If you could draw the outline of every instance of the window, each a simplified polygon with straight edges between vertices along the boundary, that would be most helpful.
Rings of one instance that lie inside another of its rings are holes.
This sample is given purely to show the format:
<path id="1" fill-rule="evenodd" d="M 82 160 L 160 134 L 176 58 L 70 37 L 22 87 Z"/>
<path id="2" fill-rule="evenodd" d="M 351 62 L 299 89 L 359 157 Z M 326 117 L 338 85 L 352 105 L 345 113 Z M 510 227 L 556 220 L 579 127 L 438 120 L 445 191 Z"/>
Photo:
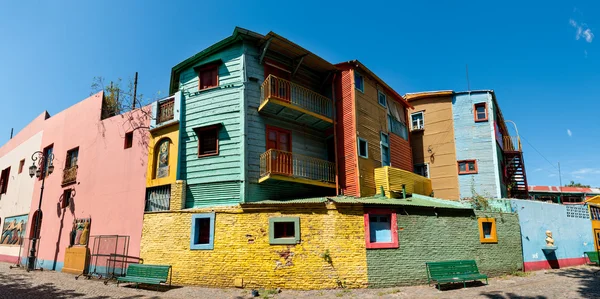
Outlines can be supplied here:
<path id="1" fill-rule="evenodd" d="M 415 164 L 414 167 L 414 173 L 421 175 L 421 176 L 429 178 L 429 164 L 427 163 L 422 163 L 420 164 Z"/>
<path id="2" fill-rule="evenodd" d="M 496 243 L 498 242 L 496 230 L 496 223 L 495 218 L 478 218 L 478 223 L 480 235 L 480 242 L 483 243 Z"/>
<path id="3" fill-rule="evenodd" d="M 458 161 L 458 170 L 459 174 L 474 174 L 478 173 L 477 164 L 476 160 L 465 160 L 461 161 Z"/>
<path id="4" fill-rule="evenodd" d="M 359 137 L 358 140 L 358 153 L 359 157 L 366 158 L 368 158 L 368 144 L 366 140 Z"/>
<path id="5" fill-rule="evenodd" d="M 388 209 L 366 209 L 364 215 L 366 248 L 372 249 L 385 248 L 398 248 L 397 217 L 395 211 Z"/>
<path id="6" fill-rule="evenodd" d="M 25 159 L 22 159 L 19 164 L 18 173 L 18 174 L 22 173 L 24 167 L 25 161 Z"/>
<path id="7" fill-rule="evenodd" d="M 411 116 L 411 130 L 423 130 L 424 128 L 424 115 L 423 111 L 419 111 L 421 112 L 412 113 Z"/>
<path id="8" fill-rule="evenodd" d="M 379 91 L 378 92 L 378 101 L 381 106 L 386 107 L 387 107 L 387 101 L 386 96 L 383 92 Z"/>
<path id="9" fill-rule="evenodd" d="M 133 132 L 129 132 L 125 134 L 124 148 L 127 149 L 132 147 L 133 141 Z"/>
<path id="10" fill-rule="evenodd" d="M 488 121 L 487 104 L 487 103 L 483 102 L 485 103 L 478 103 L 474 105 L 474 116 L 475 122 L 481 122 Z"/>
<path id="11" fill-rule="evenodd" d="M 65 169 L 67 169 L 78 166 L 77 165 L 78 157 L 78 147 L 75 148 L 70 150 L 67 153 L 65 165 Z"/>
<path id="12" fill-rule="evenodd" d="M 220 127 L 218 124 L 214 126 L 205 127 L 199 128 L 193 128 L 196 134 L 198 139 L 198 157 L 204 157 L 209 156 L 218 155 L 219 151 L 219 140 L 218 135 Z"/>
<path id="13" fill-rule="evenodd" d="M 171 141 L 168 137 L 160 140 L 155 146 L 154 151 L 154 166 L 155 168 L 153 174 L 153 179 L 168 177 L 169 173 L 169 153 Z"/>
<path id="14" fill-rule="evenodd" d="M 196 214 L 192 215 L 192 222 L 190 244 L 190 249 L 195 250 L 210 250 L 214 249 L 214 235 L 215 213 L 205 213 L 203 214 Z"/>
<path id="15" fill-rule="evenodd" d="M 383 132 L 379 135 L 381 135 L 380 139 L 381 152 L 382 166 L 390 166 L 390 155 L 389 140 L 389 136 Z"/>
<path id="16" fill-rule="evenodd" d="M 355 71 L 354 74 L 355 88 L 364 93 L 364 80 L 363 76 L 359 74 L 359 73 Z"/>
<path id="17" fill-rule="evenodd" d="M 0 173 L 0 194 L 6 194 L 8 186 L 10 174 L 10 167 L 9 167 L 5 169 Z"/>
<path id="18" fill-rule="evenodd" d="M 44 174 L 46 177 L 49 175 L 48 170 L 49 166 L 52 165 L 53 155 L 53 144 L 46 147 L 43 152 L 44 157 L 46 157 L 46 163 L 43 168 Z M 40 181 L 42 178 L 42 176 L 40 176 Z"/>
<path id="19" fill-rule="evenodd" d="M 212 63 L 195 69 L 198 73 L 199 83 L 199 90 L 209 89 L 210 88 L 217 87 L 219 84 L 218 79 L 219 81 L 218 74 L 218 68 L 220 63 Z"/>
<path id="20" fill-rule="evenodd" d="M 171 98 L 164 101 L 158 103 L 157 108 L 157 123 L 162 123 L 173 119 L 174 117 L 174 98 Z"/>
<path id="21" fill-rule="evenodd" d="M 300 221 L 299 217 L 273 217 L 269 219 L 269 240 L 270 244 L 274 245 L 285 244 L 296 244 L 300 243 Z"/>
<path id="22" fill-rule="evenodd" d="M 396 119 L 395 117 L 389 114 L 388 115 L 388 129 L 390 132 L 395 134 L 399 136 L 405 140 L 408 140 L 408 134 L 406 125 L 402 122 L 397 120 Z"/>
<path id="23" fill-rule="evenodd" d="M 73 189 L 66 189 L 63 191 L 63 195 L 61 199 L 61 208 L 65 208 L 69 206 L 71 198 L 72 190 Z"/>

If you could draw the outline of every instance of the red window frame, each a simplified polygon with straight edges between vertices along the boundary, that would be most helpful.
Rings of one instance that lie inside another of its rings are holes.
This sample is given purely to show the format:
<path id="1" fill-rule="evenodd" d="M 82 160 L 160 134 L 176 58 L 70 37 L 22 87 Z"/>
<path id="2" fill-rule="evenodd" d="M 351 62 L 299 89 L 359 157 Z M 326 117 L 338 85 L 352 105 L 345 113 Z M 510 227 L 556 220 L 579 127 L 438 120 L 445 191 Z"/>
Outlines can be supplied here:
<path id="1" fill-rule="evenodd" d="M 483 122 L 488 121 L 488 114 L 487 103 L 485 102 L 481 103 L 478 103 L 474 104 L 473 108 L 474 114 L 474 118 L 475 122 Z M 483 106 L 485 111 L 485 118 L 483 118 L 479 119 L 477 113 L 477 107 L 480 107 Z"/>
<path id="2" fill-rule="evenodd" d="M 205 90 L 217 87 L 219 86 L 219 80 L 218 69 L 221 63 L 222 62 L 216 62 L 200 66 L 195 69 L 198 75 L 198 86 L 199 90 Z M 203 82 L 203 78 L 205 75 L 210 76 L 212 81 L 209 86 L 207 82 Z"/>
<path id="3" fill-rule="evenodd" d="M 398 238 L 397 219 L 397 215 L 394 209 L 365 209 L 364 214 L 365 240 L 367 249 L 381 249 L 398 248 L 399 246 Z M 371 214 L 379 215 L 386 214 L 390 214 L 391 227 L 390 225 L 391 232 L 392 242 L 371 242 L 370 233 L 370 223 L 369 219 Z"/>
<path id="4" fill-rule="evenodd" d="M 211 126 L 196 128 L 193 129 L 195 132 L 197 136 L 198 140 L 198 149 L 197 154 L 199 158 L 202 157 L 214 156 L 219 155 L 219 130 L 221 126 L 219 125 L 211 125 Z M 207 132 L 208 131 L 212 131 L 214 130 L 215 132 L 215 136 L 216 136 L 215 140 L 216 144 L 215 151 L 214 153 L 210 153 L 202 154 L 202 143 L 201 141 L 203 133 Z"/>
<path id="5" fill-rule="evenodd" d="M 463 160 L 457 161 L 457 164 L 458 174 L 477 174 L 478 172 L 478 170 L 477 161 L 473 159 L 469 160 Z M 465 171 L 461 171 L 460 169 L 460 165 L 461 163 L 465 163 L 466 164 Z M 474 166 L 475 170 L 474 171 L 470 171 L 469 168 L 469 164 L 474 164 L 475 168 Z"/>

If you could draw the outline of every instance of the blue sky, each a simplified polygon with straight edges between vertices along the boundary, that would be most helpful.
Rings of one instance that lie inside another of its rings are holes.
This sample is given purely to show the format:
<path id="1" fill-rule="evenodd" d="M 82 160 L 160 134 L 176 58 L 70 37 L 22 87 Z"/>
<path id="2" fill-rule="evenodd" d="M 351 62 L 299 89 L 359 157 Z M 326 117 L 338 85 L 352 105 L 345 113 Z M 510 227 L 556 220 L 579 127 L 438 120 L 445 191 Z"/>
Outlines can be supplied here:
<path id="1" fill-rule="evenodd" d="M 106 1 L 37 1 L 35 5 L 18 1 L 2 1 L 0 7 L 0 145 L 8 141 L 11 126 L 17 131 L 46 109 L 52 115 L 89 96 L 93 76 L 102 76 L 108 79 L 129 78 L 139 71 L 139 91 L 147 96 L 166 94 L 172 66 L 231 34 L 236 25 L 264 34 L 271 30 L 280 34 L 334 63 L 358 58 L 400 93 L 447 89 L 466 91 L 465 64 L 469 65 L 471 89 L 495 89 L 505 119 L 516 121 L 523 139 L 529 185 L 559 185 L 556 163 L 560 160 L 563 183 L 572 180 L 600 187 L 600 124 L 598 120 L 600 108 L 600 4 L 595 1 L 572 1 L 561 3 L 525 1 L 463 1 L 461 5 L 448 1 L 403 1 L 386 3 L 342 1 L 265 2 L 261 4 L 244 1 Z M 552 163 L 548 163 L 531 145 Z"/>

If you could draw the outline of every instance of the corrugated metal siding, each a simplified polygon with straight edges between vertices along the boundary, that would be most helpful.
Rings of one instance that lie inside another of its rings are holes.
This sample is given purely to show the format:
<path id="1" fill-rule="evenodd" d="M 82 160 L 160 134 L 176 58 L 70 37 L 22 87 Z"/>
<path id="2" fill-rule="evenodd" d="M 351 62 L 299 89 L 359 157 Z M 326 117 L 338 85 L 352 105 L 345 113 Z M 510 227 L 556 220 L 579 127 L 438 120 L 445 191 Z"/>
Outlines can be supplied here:
<path id="1" fill-rule="evenodd" d="M 336 101 L 337 123 L 337 132 L 336 136 L 338 139 L 337 145 L 338 155 L 338 175 L 339 185 L 345 195 L 354 196 L 358 196 L 357 168 L 356 161 L 357 157 L 356 138 L 356 126 L 354 118 L 354 100 L 352 97 L 353 84 L 352 71 L 346 70 L 341 73 L 341 76 L 336 79 L 336 86 L 338 89 L 336 93 L 338 99 Z"/>
<path id="2" fill-rule="evenodd" d="M 389 134 L 390 137 L 391 165 L 393 167 L 399 168 L 413 173 L 413 167 L 412 150 L 409 142 L 401 137 L 394 134 Z"/>
<path id="3" fill-rule="evenodd" d="M 494 147 L 496 143 L 492 125 L 494 112 L 491 109 L 491 94 L 487 93 L 482 93 L 462 94 L 456 95 L 453 101 L 453 111 L 454 131 L 457 160 L 466 160 L 473 159 L 477 160 L 478 174 L 467 174 L 459 175 L 460 198 L 473 197 L 472 191 L 473 189 L 480 195 L 496 198 L 500 196 L 497 192 L 499 182 L 496 181 L 496 171 L 498 171 L 494 163 Z M 487 122 L 474 122 L 473 104 L 487 102 L 489 119 L 491 119 Z"/>
<path id="4" fill-rule="evenodd" d="M 378 188 L 383 187 L 388 198 L 401 196 L 402 189 L 402 185 L 405 185 L 405 189 L 408 194 L 419 194 L 428 196 L 432 194 L 432 187 L 431 180 L 411 172 L 396 168 L 388 166 L 384 167 L 374 169 L 376 183 Z M 395 193 L 391 193 L 388 191 L 394 191 Z"/>
<path id="5" fill-rule="evenodd" d="M 214 206 L 233 205 L 238 203 L 242 200 L 240 194 L 241 182 L 237 181 L 231 182 L 220 182 L 201 184 L 187 185 L 187 190 L 185 208 L 193 208 Z"/>
<path id="6" fill-rule="evenodd" d="M 245 200 L 245 202 L 252 202 L 264 200 L 275 200 L 324 196 L 331 196 L 335 195 L 335 188 L 327 188 L 304 184 L 273 180 L 268 180 L 260 184 L 249 182 L 247 191 L 248 195 Z"/>
<path id="7" fill-rule="evenodd" d="M 180 161 L 180 178 L 187 181 L 189 188 L 187 202 L 195 206 L 206 206 L 216 204 L 237 204 L 240 200 L 240 185 L 243 180 L 242 153 L 242 145 L 243 140 L 241 118 L 243 98 L 242 48 L 241 42 L 202 60 L 198 65 L 219 59 L 223 62 L 219 67 L 219 88 L 201 91 L 198 90 L 198 76 L 195 70 L 191 67 L 181 72 L 180 79 L 183 98 Z M 197 157 L 197 137 L 192 128 L 207 126 L 216 124 L 222 124 L 219 134 L 219 155 L 200 158 Z"/>

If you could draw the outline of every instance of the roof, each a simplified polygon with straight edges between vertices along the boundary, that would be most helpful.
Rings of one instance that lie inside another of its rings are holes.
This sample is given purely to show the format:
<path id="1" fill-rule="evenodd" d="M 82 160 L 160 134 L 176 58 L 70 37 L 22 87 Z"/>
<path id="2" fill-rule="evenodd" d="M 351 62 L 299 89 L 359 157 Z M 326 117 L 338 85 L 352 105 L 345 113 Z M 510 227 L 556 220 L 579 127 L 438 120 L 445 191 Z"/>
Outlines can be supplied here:
<path id="1" fill-rule="evenodd" d="M 596 194 L 600 195 L 600 188 L 571 187 L 547 186 L 534 186 L 530 185 L 527 190 L 531 193 L 560 193 L 583 194 Z"/>
<path id="2" fill-rule="evenodd" d="M 303 64 L 310 65 L 311 68 L 321 72 L 333 72 L 338 70 L 335 66 L 322 58 L 285 38 L 271 31 L 259 41 L 259 46 L 262 46 L 269 42 L 268 49 L 275 52 L 280 53 L 291 58 L 299 58 L 303 57 Z"/>
<path id="3" fill-rule="evenodd" d="M 407 102 L 404 98 L 404 97 L 397 93 L 397 92 L 374 73 L 358 60 L 352 60 L 350 61 L 344 62 L 336 64 L 334 65 L 338 67 L 341 66 L 359 67 L 376 80 L 381 84 L 396 97 L 401 101 L 398 101 L 407 107 L 414 109 L 414 107 Z"/>
<path id="4" fill-rule="evenodd" d="M 454 201 L 438 199 L 420 195 L 414 194 L 412 195 L 414 196 L 406 199 L 392 199 L 385 197 L 377 196 L 357 198 L 356 197 L 344 196 L 324 197 L 300 199 L 286 200 L 267 200 L 255 202 L 244 203 L 242 206 L 262 205 L 278 205 L 301 204 L 315 204 L 324 203 L 330 201 L 340 204 L 372 205 L 389 206 L 404 206 L 427 207 L 435 208 L 458 209 L 472 210 L 471 206 L 467 204 Z"/>
<path id="5" fill-rule="evenodd" d="M 404 97 L 408 102 L 424 98 L 435 97 L 450 96 L 454 94 L 454 91 L 450 90 L 444 90 L 440 91 L 431 91 L 412 93 L 408 93 L 404 95 Z"/>
<path id="6" fill-rule="evenodd" d="M 599 195 L 592 197 L 586 200 L 585 199 L 585 203 L 594 204 L 600 205 L 600 195 Z"/>

